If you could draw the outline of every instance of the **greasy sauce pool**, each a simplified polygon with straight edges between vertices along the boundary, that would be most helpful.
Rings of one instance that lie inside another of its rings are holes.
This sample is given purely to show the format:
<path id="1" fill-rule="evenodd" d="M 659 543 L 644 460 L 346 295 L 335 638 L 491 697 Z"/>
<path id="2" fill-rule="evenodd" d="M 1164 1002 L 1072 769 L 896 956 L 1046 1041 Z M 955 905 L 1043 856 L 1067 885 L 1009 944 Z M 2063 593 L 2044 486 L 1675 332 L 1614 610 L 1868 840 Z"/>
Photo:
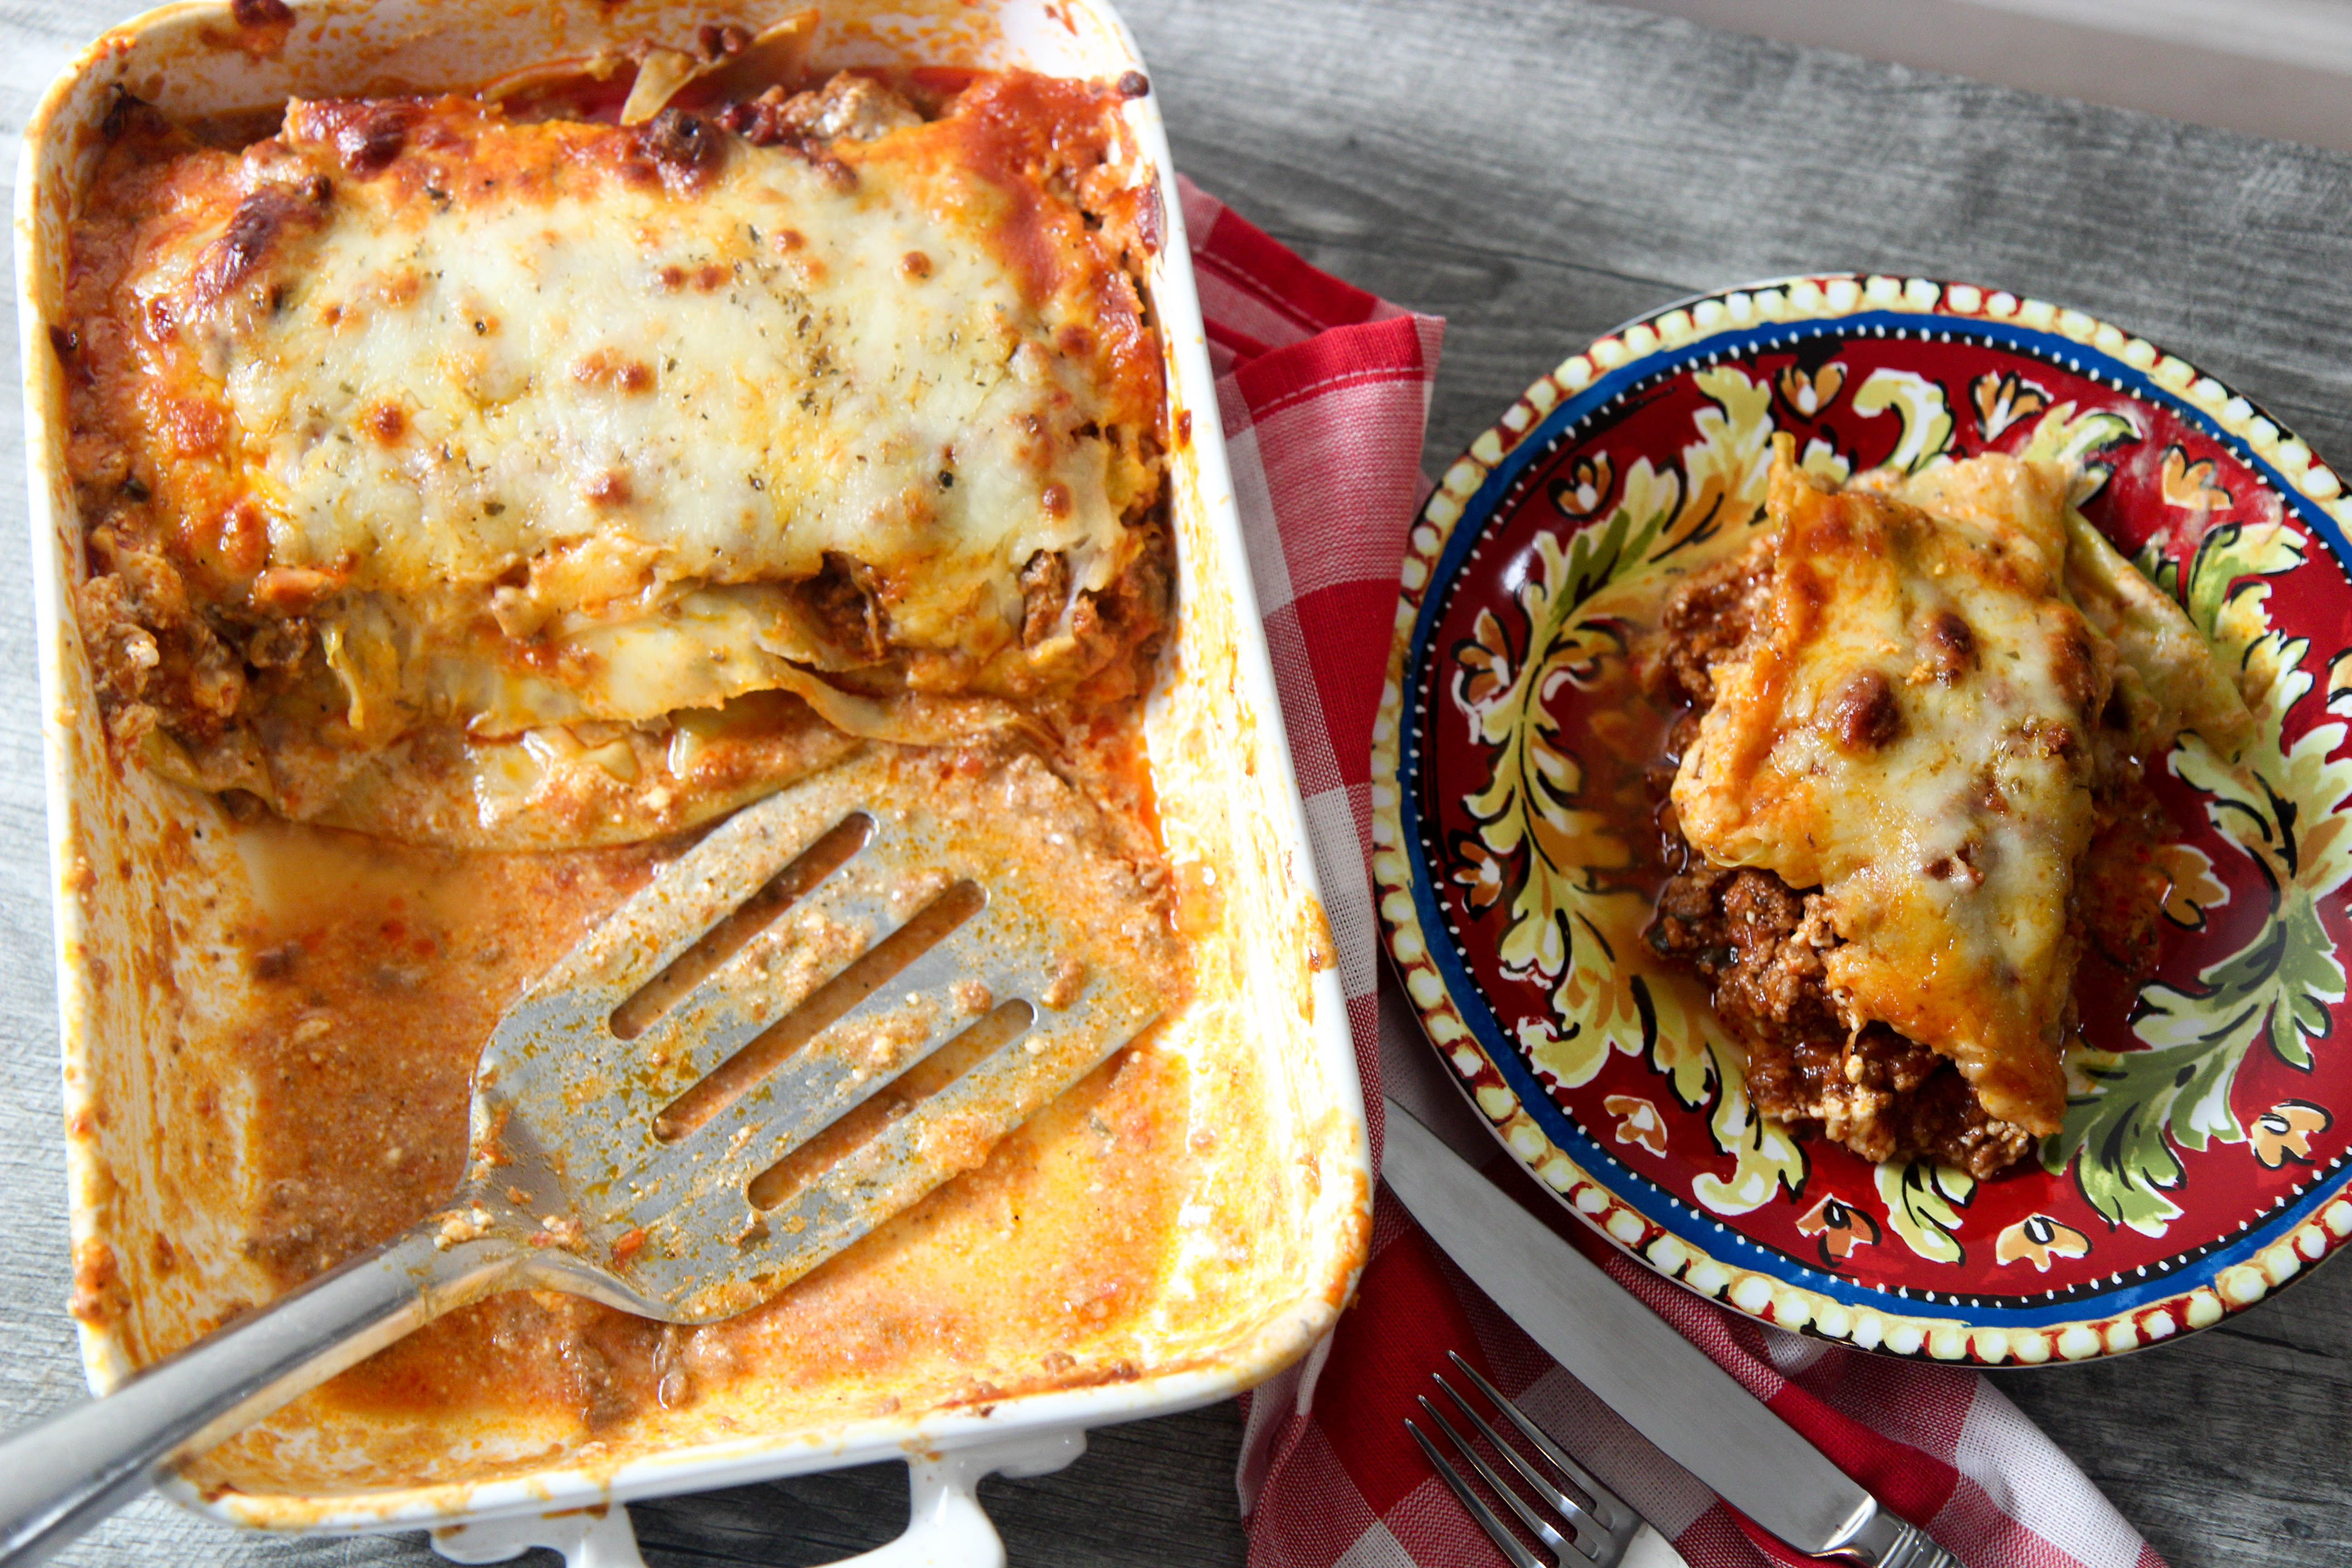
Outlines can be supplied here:
<path id="1" fill-rule="evenodd" d="M 1156 1300 L 1191 1173 L 1186 1071 L 1150 1037 L 1117 1055 L 961 1177 L 768 1303 L 740 1317 L 695 1330 L 658 1324 L 553 1291 L 512 1291 L 450 1315 L 353 1368 L 311 1396 L 310 1421 L 352 1417 L 417 1431 L 410 1452 L 378 1450 L 392 1475 L 419 1482 L 449 1478 L 435 1428 L 446 1416 L 532 1436 L 520 1452 L 636 1446 L 700 1430 L 709 1411 L 726 1431 L 756 1411 L 811 1423 L 887 1414 L 905 1405 L 982 1405 L 1016 1393 L 1136 1376 L 1135 1332 Z M 457 1184 L 466 1153 L 469 1074 L 505 1004 L 652 874 L 679 843 L 546 854 L 483 854 L 418 848 L 270 820 L 237 829 L 236 847 L 254 880 L 255 920 L 236 935 L 255 997 L 220 1041 L 220 1058 L 249 1076 L 257 1200 L 244 1248 L 286 1288 L 441 1206 Z M 259 1433 L 216 1457 L 247 1487 L 272 1468 Z"/>

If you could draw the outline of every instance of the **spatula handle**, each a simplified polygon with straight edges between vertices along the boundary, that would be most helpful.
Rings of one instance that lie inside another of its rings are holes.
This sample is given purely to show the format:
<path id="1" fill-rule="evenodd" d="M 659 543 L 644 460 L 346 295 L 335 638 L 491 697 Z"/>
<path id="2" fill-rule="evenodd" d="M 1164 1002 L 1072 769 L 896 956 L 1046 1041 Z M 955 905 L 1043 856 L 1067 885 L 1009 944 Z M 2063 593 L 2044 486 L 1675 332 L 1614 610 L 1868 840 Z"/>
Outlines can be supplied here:
<path id="1" fill-rule="evenodd" d="M 432 1230 L 421 1226 L 320 1277 L 271 1304 L 142 1372 L 118 1390 L 0 1439 L 0 1563 L 37 1563 L 149 1488 L 161 1467 L 205 1450 L 421 1324 L 499 1287 L 515 1274 L 517 1249 L 509 1244 L 476 1242 L 442 1249 Z"/>

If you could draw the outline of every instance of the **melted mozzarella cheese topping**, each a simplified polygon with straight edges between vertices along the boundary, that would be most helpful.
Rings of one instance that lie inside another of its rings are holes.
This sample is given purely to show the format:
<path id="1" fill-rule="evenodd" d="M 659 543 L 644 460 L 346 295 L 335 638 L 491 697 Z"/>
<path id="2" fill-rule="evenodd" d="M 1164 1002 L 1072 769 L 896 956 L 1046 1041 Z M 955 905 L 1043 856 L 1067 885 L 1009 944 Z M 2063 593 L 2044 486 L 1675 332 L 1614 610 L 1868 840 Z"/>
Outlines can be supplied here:
<path id="1" fill-rule="evenodd" d="M 206 405 L 234 483 L 186 499 L 198 546 L 236 591 L 310 615 L 362 743 L 452 721 L 488 736 L 577 720 L 637 720 L 895 656 L 918 688 L 1019 693 L 1037 684 L 1024 654 L 1023 568 L 1042 552 L 1063 556 L 1067 595 L 1107 588 L 1137 557 L 1136 510 L 1152 493 L 1158 387 L 1124 275 L 1088 246 L 1081 220 L 984 162 L 953 123 L 919 125 L 818 155 L 730 141 L 689 180 L 629 162 L 635 132 L 581 123 L 514 124 L 451 101 L 383 169 L 353 173 L 331 121 L 293 106 L 284 138 L 247 153 L 209 218 L 151 252 L 127 284 L 171 330 L 156 345 L 158 398 Z M 854 637 L 776 588 L 849 571 L 883 624 Z M 257 199 L 311 204 L 263 235 L 264 260 L 231 289 L 205 291 Z"/>
<path id="2" fill-rule="evenodd" d="M 2075 869 L 2097 826 L 2093 787 L 2098 723 L 2112 687 L 2115 652 L 2063 596 L 2065 477 L 2057 468 L 1987 457 L 2001 472 L 1971 492 L 2000 501 L 1940 518 L 1860 489 L 1828 494 L 1782 462 L 1772 474 L 1773 574 L 1769 604 L 1738 657 L 1714 668 L 1716 698 L 1671 792 L 1685 837 L 1714 863 L 1771 869 L 1795 889 L 1819 889 L 1840 943 L 1824 955 L 1830 988 L 1850 1029 L 1877 1022 L 1953 1058 L 1991 1114 L 2042 1135 L 2057 1131 L 2064 1098 L 2060 1059 L 2077 954 L 2069 918 Z"/>

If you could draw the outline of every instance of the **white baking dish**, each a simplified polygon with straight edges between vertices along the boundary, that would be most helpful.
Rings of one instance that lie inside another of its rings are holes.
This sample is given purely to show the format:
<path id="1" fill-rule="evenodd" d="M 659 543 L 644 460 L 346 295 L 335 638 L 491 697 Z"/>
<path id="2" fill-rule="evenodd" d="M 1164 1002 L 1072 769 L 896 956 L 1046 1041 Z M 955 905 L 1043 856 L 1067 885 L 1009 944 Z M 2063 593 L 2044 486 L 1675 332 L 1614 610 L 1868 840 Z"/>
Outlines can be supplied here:
<path id="1" fill-rule="evenodd" d="M 1354 1057 L 1223 452 L 1213 388 L 1157 99 L 1145 95 L 1126 109 L 1167 237 L 1148 279 L 1165 347 L 1176 447 L 1171 500 L 1181 562 L 1179 630 L 1147 724 L 1163 834 L 1180 870 L 1217 889 L 1218 923 L 1201 934 L 1199 991 L 1175 1031 L 1220 1115 L 1261 1133 L 1223 1164 L 1204 1159 L 1192 1203 L 1230 1219 L 1246 1213 L 1247 1256 L 1217 1258 L 1221 1319 L 1183 1323 L 1124 1381 L 815 1426 L 740 1420 L 735 1436 L 647 1453 L 558 1458 L 490 1479 L 403 1483 L 371 1475 L 365 1442 L 279 1425 L 271 1441 L 332 1485 L 166 1488 L 178 1500 L 225 1521 L 269 1531 L 344 1532 L 433 1527 L 446 1554 L 486 1562 L 541 1543 L 603 1568 L 636 1561 L 623 1510 L 580 1512 L 594 1505 L 903 1457 L 915 1470 L 915 1521 L 890 1560 L 981 1562 L 998 1551 L 971 1489 L 992 1468 L 1040 1474 L 1076 1457 L 1087 1426 L 1210 1403 L 1269 1376 L 1326 1332 L 1352 1287 L 1369 1234 L 1370 1179 Z M 240 896 L 238 857 L 215 805 L 109 759 L 70 605 L 84 557 L 65 460 L 62 373 L 47 332 L 61 300 L 67 237 L 118 88 L 181 117 L 251 110 L 288 98 L 464 87 L 521 66 L 643 38 L 683 47 L 706 21 L 759 26 L 797 6 L 732 0 L 693 10 L 648 0 L 541 0 L 494 6 L 440 0 L 317 0 L 277 46 L 233 23 L 227 4 L 202 0 L 150 12 L 96 42 L 47 95 L 26 133 L 16 238 L 43 685 L 75 1261 L 87 1297 L 116 1303 L 83 1321 L 90 1384 L 102 1393 L 164 1347 L 269 1287 L 236 1248 L 236 1216 L 252 1204 L 234 1085 L 190 1069 L 178 1050 L 240 1000 L 236 979 L 205 943 Z M 817 63 L 1022 65 L 1068 77 L 1114 78 L 1143 65 L 1110 7 L 1089 0 L 826 0 Z M 168 1226 L 176 1249 L 147 1245 Z"/>

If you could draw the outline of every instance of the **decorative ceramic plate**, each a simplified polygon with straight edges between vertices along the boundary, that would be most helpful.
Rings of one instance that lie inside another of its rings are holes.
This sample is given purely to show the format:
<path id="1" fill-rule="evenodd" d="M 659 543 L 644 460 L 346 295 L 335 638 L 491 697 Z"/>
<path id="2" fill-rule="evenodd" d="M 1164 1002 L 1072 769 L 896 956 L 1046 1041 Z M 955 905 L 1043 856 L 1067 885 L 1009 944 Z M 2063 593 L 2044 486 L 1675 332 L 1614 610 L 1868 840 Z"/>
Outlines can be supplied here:
<path id="1" fill-rule="evenodd" d="M 1794 278 L 1680 304 L 1623 328 L 1538 382 L 1448 471 L 1411 537 L 1389 683 L 1374 741 L 1375 868 L 1388 942 L 1430 1036 L 1513 1152 L 1625 1251 L 1685 1285 L 1769 1321 L 1897 1354 L 2024 1364 L 2125 1352 L 2212 1323 L 2289 1281 L 2351 1236 L 2352 1057 L 2336 1038 L 2352 900 L 2352 586 L 2344 566 L 2352 507 L 2334 473 L 2251 403 L 2176 358 L 2081 313 L 1965 285 L 1872 276 Z M 1656 599 L 1659 573 L 1758 530 L 1773 433 L 1790 433 L 1807 468 L 1830 476 L 2002 451 L 2076 464 L 2075 502 L 2246 674 L 2260 735 L 2234 770 L 2189 738 L 2148 771 L 2175 825 L 2159 967 L 2137 992 L 2086 959 L 2063 1129 L 2023 1168 L 1985 1182 L 1925 1160 L 1878 1164 L 1759 1121 L 1745 1092 L 1743 1056 L 1710 1014 L 1702 987 L 1653 958 L 1641 936 L 1653 907 L 1633 839 L 1649 823 L 1643 767 L 1658 755 L 1664 718 L 1636 694 L 1625 652 L 1627 609 Z"/>

